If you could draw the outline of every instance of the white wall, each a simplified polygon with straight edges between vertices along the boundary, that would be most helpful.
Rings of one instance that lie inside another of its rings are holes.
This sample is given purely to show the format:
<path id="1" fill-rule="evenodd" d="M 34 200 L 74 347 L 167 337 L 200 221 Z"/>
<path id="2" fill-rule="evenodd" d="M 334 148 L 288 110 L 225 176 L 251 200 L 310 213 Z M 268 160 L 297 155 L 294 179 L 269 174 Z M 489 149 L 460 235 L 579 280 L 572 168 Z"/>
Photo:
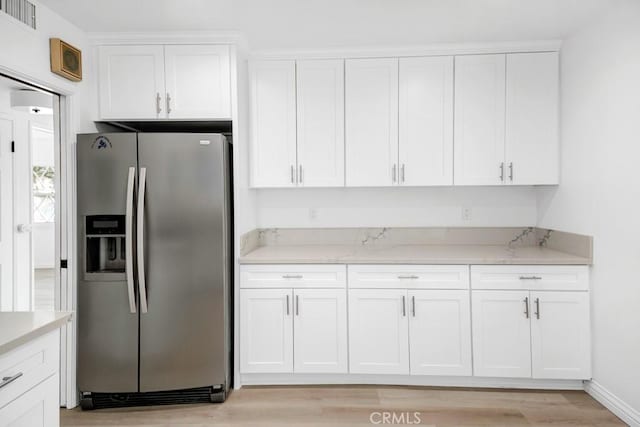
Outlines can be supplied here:
<path id="1" fill-rule="evenodd" d="M 600 18 L 597 22 L 568 38 L 563 45 L 561 60 L 562 99 L 561 120 L 562 151 L 561 184 L 557 189 L 539 190 L 538 216 L 540 226 L 594 235 L 594 261 L 592 277 L 593 379 L 640 412 L 640 188 L 638 177 L 640 153 L 640 1 L 626 1 L 614 11 Z"/>
<path id="2" fill-rule="evenodd" d="M 399 227 L 418 226 L 475 226 L 533 226 L 536 222 L 536 194 L 533 187 L 436 187 L 432 188 L 354 188 L 332 189 L 257 189 L 258 226 L 263 227 L 368 227 L 391 226 Z M 471 219 L 464 220 L 462 214 L 462 208 L 471 208 Z"/>

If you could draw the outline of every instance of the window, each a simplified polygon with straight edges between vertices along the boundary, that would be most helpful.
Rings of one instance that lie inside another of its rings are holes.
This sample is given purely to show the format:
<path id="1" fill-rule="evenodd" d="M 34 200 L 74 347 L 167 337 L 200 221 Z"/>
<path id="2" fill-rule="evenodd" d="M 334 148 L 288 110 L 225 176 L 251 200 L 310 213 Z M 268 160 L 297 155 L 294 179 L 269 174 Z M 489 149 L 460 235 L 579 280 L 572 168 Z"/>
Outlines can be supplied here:
<path id="1" fill-rule="evenodd" d="M 33 222 L 55 222 L 55 185 L 54 180 L 55 172 L 53 166 L 33 166 L 32 174 L 33 192 Z"/>

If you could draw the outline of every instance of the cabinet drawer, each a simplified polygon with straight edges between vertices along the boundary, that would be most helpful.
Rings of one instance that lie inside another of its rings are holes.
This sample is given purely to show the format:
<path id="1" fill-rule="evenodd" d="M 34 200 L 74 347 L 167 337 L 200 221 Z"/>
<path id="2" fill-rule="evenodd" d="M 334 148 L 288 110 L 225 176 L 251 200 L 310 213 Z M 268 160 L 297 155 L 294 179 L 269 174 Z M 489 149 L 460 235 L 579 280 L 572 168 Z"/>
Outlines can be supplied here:
<path id="1" fill-rule="evenodd" d="M 13 381 L 0 388 L 0 409 L 59 370 L 59 329 L 49 333 L 0 356 L 0 378 L 10 377 L 17 377 Z"/>
<path id="2" fill-rule="evenodd" d="M 549 290 L 584 291 L 589 289 L 589 272 L 587 266 L 502 266 L 471 266 L 471 289 L 520 290 Z"/>
<path id="3" fill-rule="evenodd" d="M 241 288 L 342 288 L 346 286 L 346 265 L 242 265 L 240 271 L 240 284 Z"/>
<path id="4" fill-rule="evenodd" d="M 348 265 L 348 282 L 350 288 L 381 288 L 416 289 L 469 289 L 469 271 L 468 266 L 456 266 L 448 265 L 444 266 L 430 265 Z"/>
<path id="5" fill-rule="evenodd" d="M 59 376 L 55 374 L 25 393 L 2 408 L 0 408 L 0 427 L 59 427 L 60 421 Z"/>

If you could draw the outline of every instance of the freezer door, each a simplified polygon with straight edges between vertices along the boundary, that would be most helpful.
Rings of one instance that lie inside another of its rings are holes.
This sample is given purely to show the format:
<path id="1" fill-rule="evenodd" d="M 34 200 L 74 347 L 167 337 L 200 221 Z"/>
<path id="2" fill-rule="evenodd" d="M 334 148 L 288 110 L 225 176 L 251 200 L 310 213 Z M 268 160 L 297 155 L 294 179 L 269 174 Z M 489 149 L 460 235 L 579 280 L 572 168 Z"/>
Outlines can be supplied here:
<path id="1" fill-rule="evenodd" d="M 225 383 L 227 348 L 228 271 L 227 234 L 227 149 L 224 137 L 216 134 L 139 134 L 140 171 L 145 170 L 146 183 L 144 204 L 139 204 L 143 211 L 144 235 L 143 242 L 138 242 L 144 252 L 144 280 L 146 284 L 147 311 L 140 314 L 140 392 L 193 388 Z"/>
<path id="2" fill-rule="evenodd" d="M 78 311 L 78 368 L 77 377 L 79 390 L 85 392 L 134 392 L 138 390 L 138 318 L 134 286 L 128 286 L 125 274 L 112 272 L 95 275 L 89 281 L 86 274 L 87 254 L 86 215 L 127 215 L 127 188 L 131 200 L 136 181 L 129 182 L 130 175 L 135 175 L 137 164 L 136 133 L 106 134 L 77 135 L 77 197 Z M 125 268 L 133 272 L 133 253 L 129 250 L 126 256 L 129 262 Z M 124 238 L 132 245 L 134 236 L 129 235 Z M 132 313 L 130 302 L 136 312 Z M 129 199 L 130 209 L 134 204 Z M 131 296 L 129 290 L 134 292 Z"/>

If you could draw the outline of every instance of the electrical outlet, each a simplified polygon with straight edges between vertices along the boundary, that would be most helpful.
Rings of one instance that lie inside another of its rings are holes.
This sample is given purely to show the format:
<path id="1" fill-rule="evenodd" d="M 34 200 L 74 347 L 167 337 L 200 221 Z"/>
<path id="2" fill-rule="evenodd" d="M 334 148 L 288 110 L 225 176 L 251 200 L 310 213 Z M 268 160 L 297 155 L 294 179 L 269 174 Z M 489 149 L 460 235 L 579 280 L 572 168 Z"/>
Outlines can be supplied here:
<path id="1" fill-rule="evenodd" d="M 309 218 L 310 220 L 314 220 L 317 219 L 318 213 L 316 208 L 309 208 Z"/>
<path id="2" fill-rule="evenodd" d="M 471 221 L 472 217 L 472 208 L 470 207 L 463 207 L 461 213 L 461 217 L 463 221 Z"/>

